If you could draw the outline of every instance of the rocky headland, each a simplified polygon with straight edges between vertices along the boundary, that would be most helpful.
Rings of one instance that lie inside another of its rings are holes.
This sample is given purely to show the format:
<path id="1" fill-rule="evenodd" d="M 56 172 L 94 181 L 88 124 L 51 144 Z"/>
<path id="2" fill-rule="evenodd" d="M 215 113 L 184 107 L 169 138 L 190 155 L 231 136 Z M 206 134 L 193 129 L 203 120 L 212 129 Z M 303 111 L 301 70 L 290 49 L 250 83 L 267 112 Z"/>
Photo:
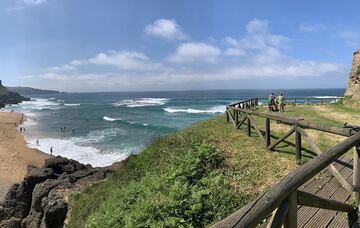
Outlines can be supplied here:
<path id="1" fill-rule="evenodd" d="M 125 164 L 127 160 L 114 164 L 113 166 L 101 168 L 95 168 L 90 165 L 85 165 L 73 160 L 58 156 L 47 159 L 42 167 L 28 166 L 26 175 L 23 181 L 12 186 L 6 195 L 4 202 L 0 203 L 0 227 L 16 228 L 21 227 L 63 227 L 66 218 L 69 211 L 68 202 L 68 198 L 69 194 L 79 191 L 89 184 L 106 178 L 107 174 L 116 169 L 120 168 Z"/>
<path id="2" fill-rule="evenodd" d="M 24 101 L 28 101 L 31 99 L 21 96 L 19 93 L 8 90 L 4 85 L 3 87 L 1 80 L 0 81 L 0 108 L 2 108 L 9 104 L 16 104 L 20 103 Z"/>

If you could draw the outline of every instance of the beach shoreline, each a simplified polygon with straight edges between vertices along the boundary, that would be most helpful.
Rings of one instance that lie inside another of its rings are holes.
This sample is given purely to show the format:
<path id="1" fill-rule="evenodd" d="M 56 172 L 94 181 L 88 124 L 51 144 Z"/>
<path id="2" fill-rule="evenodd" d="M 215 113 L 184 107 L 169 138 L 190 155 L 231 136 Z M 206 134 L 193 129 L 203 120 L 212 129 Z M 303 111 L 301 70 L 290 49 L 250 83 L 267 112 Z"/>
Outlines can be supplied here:
<path id="1" fill-rule="evenodd" d="M 24 115 L 22 113 L 10 112 L 0 112 L 0 203 L 3 199 L 12 184 L 22 181 L 26 173 L 27 167 L 29 165 L 39 166 L 39 167 L 43 165 L 45 160 L 51 156 L 37 149 L 29 148 L 23 134 L 19 131 L 19 127 L 24 119 Z"/>

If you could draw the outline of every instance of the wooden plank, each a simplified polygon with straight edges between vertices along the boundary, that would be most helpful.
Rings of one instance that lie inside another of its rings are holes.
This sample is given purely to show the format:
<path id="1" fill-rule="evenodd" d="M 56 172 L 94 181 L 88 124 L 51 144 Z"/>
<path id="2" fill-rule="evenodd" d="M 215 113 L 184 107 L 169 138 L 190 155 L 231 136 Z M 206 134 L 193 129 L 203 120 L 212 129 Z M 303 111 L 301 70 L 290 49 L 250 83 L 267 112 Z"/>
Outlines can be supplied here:
<path id="1" fill-rule="evenodd" d="M 295 129 L 295 152 L 296 160 L 298 164 L 301 163 L 301 135 L 298 129 L 298 127 L 296 124 Z"/>
<path id="2" fill-rule="evenodd" d="M 245 116 L 239 123 L 236 127 L 236 129 L 239 129 L 244 122 L 246 121 L 247 117 Z"/>
<path id="3" fill-rule="evenodd" d="M 251 122 L 253 127 L 255 128 L 255 130 L 263 142 L 264 146 L 266 144 L 265 139 L 261 132 L 256 123 L 252 118 L 251 116 L 247 114 L 247 118 L 250 119 Z"/>
<path id="4" fill-rule="evenodd" d="M 353 153 L 353 160 L 354 158 L 353 165 L 353 187 L 354 185 L 353 193 L 353 197 L 355 201 L 359 204 L 360 192 L 360 164 L 359 160 L 360 150 L 360 145 L 359 143 L 356 147 L 356 148 Z"/>
<path id="5" fill-rule="evenodd" d="M 268 224 L 267 228 L 277 228 L 282 226 L 283 224 L 289 209 L 289 203 L 286 199 L 274 213 L 271 219 Z"/>
<path id="6" fill-rule="evenodd" d="M 324 227 L 328 226 L 330 222 L 335 218 L 336 212 L 330 210 L 318 209 L 314 216 L 312 218 L 306 225 L 306 226 L 311 227 L 317 226 L 318 227 Z M 341 187 L 338 187 L 334 192 L 329 198 L 330 199 L 340 201 L 344 201 L 350 197 L 350 194 Z M 351 171 L 349 176 L 348 174 L 347 179 L 351 179 L 352 175 Z"/>
<path id="7" fill-rule="evenodd" d="M 316 208 L 306 207 L 301 207 L 298 212 L 301 216 L 299 216 L 298 223 L 299 227 L 307 227 L 307 223 L 311 221 L 316 214 L 320 209 Z M 336 181 L 334 181 L 334 177 L 332 177 L 330 181 L 326 184 L 318 191 L 317 190 L 316 195 L 322 197 L 326 198 L 330 198 L 336 191 L 337 189 L 342 188 L 340 184 Z M 347 178 L 348 178 L 352 175 L 352 171 L 348 167 L 344 167 L 341 171 L 342 175 L 343 175 Z"/>
<path id="8" fill-rule="evenodd" d="M 333 177 L 331 176 L 329 171 L 328 170 L 324 173 L 324 177 L 319 179 L 316 179 L 303 190 L 306 191 L 306 192 L 319 195 L 323 197 L 329 196 L 330 192 L 325 189 L 330 186 L 328 185 L 332 180 L 333 182 Z M 315 214 L 318 209 L 316 208 L 307 207 L 301 206 L 298 210 L 298 226 L 301 227 L 310 220 L 311 217 Z M 352 174 L 350 169 L 345 169 L 346 167 L 337 163 L 335 163 L 335 165 L 340 171 L 343 175 L 348 175 Z M 347 157 L 345 161 L 350 162 L 353 160 L 351 159 L 347 159 Z M 338 184 L 336 185 L 338 188 L 339 184 L 335 183 L 335 182 L 331 184 Z"/>
<path id="9" fill-rule="evenodd" d="M 274 143 L 268 147 L 269 150 L 273 150 L 276 146 L 282 142 L 292 134 L 294 133 L 295 129 L 294 125 L 288 132 L 286 132 L 284 136 L 279 139 Z"/>
<path id="10" fill-rule="evenodd" d="M 332 163 L 331 165 L 330 163 L 329 168 L 330 171 L 339 182 L 347 191 L 351 193 L 352 191 L 352 187 L 350 183 L 345 179 L 335 167 Z M 302 136 L 308 143 L 311 149 L 318 155 L 322 154 L 322 152 L 315 142 L 302 128 L 298 127 L 298 131 L 300 132 Z"/>
<path id="11" fill-rule="evenodd" d="M 251 137 L 251 118 L 250 120 L 249 116 L 247 116 L 247 132 L 249 137 Z"/>
<path id="12" fill-rule="evenodd" d="M 294 192 L 290 194 L 287 201 L 289 202 L 289 209 L 285 220 L 284 227 L 287 228 L 296 228 L 297 226 L 297 191 L 294 191 Z"/>
<path id="13" fill-rule="evenodd" d="M 226 218 L 214 225 L 214 227 L 252 227 L 257 225 L 270 214 L 292 193 L 305 182 L 310 179 L 327 166 L 336 160 L 357 144 L 360 140 L 360 134 L 356 134 L 351 136 L 329 150 L 299 167 L 294 171 L 290 173 L 277 184 L 266 192 L 262 194 L 246 206 L 238 210 Z"/>
<path id="14" fill-rule="evenodd" d="M 270 119 L 268 118 L 266 118 L 265 125 L 265 134 L 266 148 L 270 148 L 269 147 L 271 143 L 271 139 L 270 124 Z"/>
<path id="15" fill-rule="evenodd" d="M 302 191 L 297 191 L 298 203 L 298 204 L 303 206 L 319 208 L 337 211 L 348 212 L 349 212 L 353 211 L 353 207 L 351 205 L 338 201 L 324 198 Z"/>
<path id="16" fill-rule="evenodd" d="M 231 109 L 227 110 L 228 113 L 230 117 L 230 121 L 232 122 L 235 127 L 236 125 L 235 124 L 235 120 L 230 110 Z"/>

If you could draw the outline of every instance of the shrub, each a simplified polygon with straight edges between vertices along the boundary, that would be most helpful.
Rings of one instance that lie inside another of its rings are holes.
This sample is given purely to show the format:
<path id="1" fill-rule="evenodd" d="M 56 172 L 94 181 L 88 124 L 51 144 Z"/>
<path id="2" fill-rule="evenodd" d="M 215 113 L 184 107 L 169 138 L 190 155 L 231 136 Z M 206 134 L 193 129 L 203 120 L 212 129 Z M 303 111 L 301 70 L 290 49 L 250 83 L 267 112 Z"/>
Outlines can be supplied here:
<path id="1" fill-rule="evenodd" d="M 114 190 L 97 211 L 89 217 L 87 225 L 91 227 L 140 227 L 147 226 L 160 227 L 167 226 L 201 227 L 219 220 L 235 210 L 236 208 L 244 199 L 231 188 L 222 171 L 224 164 L 224 159 L 223 154 L 210 145 L 205 143 L 196 143 L 182 153 L 177 153 L 173 154 L 173 161 L 168 170 L 162 173 L 149 171 L 138 181 L 134 180 L 122 187 Z"/>

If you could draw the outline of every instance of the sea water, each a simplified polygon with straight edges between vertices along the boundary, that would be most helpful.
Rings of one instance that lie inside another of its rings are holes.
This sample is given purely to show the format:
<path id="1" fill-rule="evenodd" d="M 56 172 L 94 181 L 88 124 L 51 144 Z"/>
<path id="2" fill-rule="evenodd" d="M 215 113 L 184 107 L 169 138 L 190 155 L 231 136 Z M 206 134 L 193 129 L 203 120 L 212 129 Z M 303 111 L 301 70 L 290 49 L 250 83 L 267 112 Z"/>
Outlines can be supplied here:
<path id="1" fill-rule="evenodd" d="M 13 110 L 17 112 L 21 112 L 27 117 L 23 126 L 26 130 L 24 134 L 30 148 L 36 148 L 46 153 L 50 153 L 50 148 L 53 147 L 53 155 L 59 155 L 74 159 L 86 164 L 91 164 L 95 166 L 105 166 L 124 159 L 131 153 L 138 153 L 155 138 L 177 131 L 199 121 L 211 118 L 224 112 L 226 105 L 238 101 L 255 97 L 267 97 L 270 92 L 278 93 L 281 91 L 257 90 L 214 90 L 210 91 L 187 91 L 165 92 L 122 92 L 100 93 L 70 93 L 50 95 L 31 95 L 31 100 L 18 105 L 7 106 L 6 111 Z M 344 89 L 320 89 L 316 90 L 282 90 L 286 98 L 297 97 L 325 97 L 340 96 L 344 95 Z M 35 143 L 38 139 L 39 144 Z"/>

